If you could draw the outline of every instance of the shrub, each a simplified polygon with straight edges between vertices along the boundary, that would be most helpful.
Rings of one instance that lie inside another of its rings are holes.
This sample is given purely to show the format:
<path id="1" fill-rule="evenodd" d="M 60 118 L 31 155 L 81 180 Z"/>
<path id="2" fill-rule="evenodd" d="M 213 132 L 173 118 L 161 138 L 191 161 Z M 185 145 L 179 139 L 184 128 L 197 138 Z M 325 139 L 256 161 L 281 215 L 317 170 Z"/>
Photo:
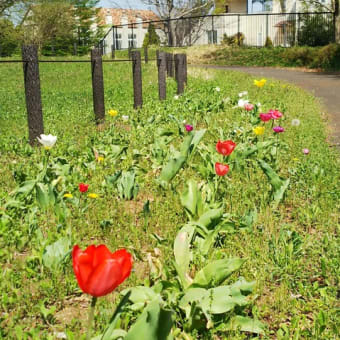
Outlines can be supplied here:
<path id="1" fill-rule="evenodd" d="M 271 48 L 273 47 L 273 43 L 270 37 L 268 36 L 266 39 L 265 43 L 265 47 L 267 48 Z"/>
<path id="2" fill-rule="evenodd" d="M 288 64 L 292 64 L 298 66 L 306 66 L 310 65 L 313 61 L 317 53 L 318 52 L 314 49 L 309 47 L 294 47 L 286 49 L 283 53 L 283 57 L 285 61 L 286 60 Z"/>
<path id="3" fill-rule="evenodd" d="M 314 59 L 312 65 L 311 63 L 311 67 L 319 67 L 327 69 L 339 69 L 340 67 L 340 44 L 330 44 L 318 50 L 318 52 Z"/>
<path id="4" fill-rule="evenodd" d="M 244 34 L 240 32 L 228 37 L 227 34 L 224 34 L 221 43 L 225 45 L 232 46 L 239 46 L 237 45 L 243 46 L 245 38 Z"/>

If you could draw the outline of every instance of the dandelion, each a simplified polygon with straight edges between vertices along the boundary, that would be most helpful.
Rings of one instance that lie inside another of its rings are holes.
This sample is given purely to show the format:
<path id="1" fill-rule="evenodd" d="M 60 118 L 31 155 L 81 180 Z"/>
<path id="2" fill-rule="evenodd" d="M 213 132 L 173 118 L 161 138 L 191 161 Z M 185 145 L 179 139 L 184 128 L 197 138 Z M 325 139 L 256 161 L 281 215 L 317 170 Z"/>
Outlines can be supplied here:
<path id="1" fill-rule="evenodd" d="M 52 148 L 55 144 L 57 140 L 57 137 L 50 134 L 48 135 L 41 134 L 39 139 L 39 137 L 37 137 L 37 138 L 40 144 L 42 144 L 46 150 L 48 150 Z"/>
<path id="2" fill-rule="evenodd" d="M 65 193 L 63 197 L 66 198 L 73 198 L 73 195 L 70 193 Z"/>
<path id="3" fill-rule="evenodd" d="M 253 129 L 253 133 L 254 131 L 255 135 L 259 136 L 257 135 L 263 135 L 265 131 L 265 127 L 259 126 L 257 126 L 257 127 Z"/>
<path id="4" fill-rule="evenodd" d="M 92 199 L 96 199 L 100 196 L 98 194 L 94 193 L 90 193 L 89 192 L 88 197 Z"/>
<path id="5" fill-rule="evenodd" d="M 298 119 L 294 119 L 291 121 L 291 125 L 294 126 L 299 126 L 300 124 L 300 120 Z"/>
<path id="6" fill-rule="evenodd" d="M 296 158 L 296 157 L 292 159 L 293 161 L 298 162 L 299 160 L 299 158 Z"/>
<path id="7" fill-rule="evenodd" d="M 98 156 L 97 158 L 97 162 L 100 163 L 102 163 L 104 161 L 104 157 L 102 156 Z"/>
<path id="8" fill-rule="evenodd" d="M 261 88 L 266 84 L 267 80 L 266 79 L 263 79 L 259 80 L 254 80 L 254 85 L 260 88 Z"/>
<path id="9" fill-rule="evenodd" d="M 308 155 L 310 151 L 308 148 L 305 148 L 302 150 L 303 154 Z"/>
<path id="10" fill-rule="evenodd" d="M 108 111 L 108 114 L 112 117 L 116 117 L 118 114 L 118 112 L 119 111 L 115 110 L 112 109 Z"/>

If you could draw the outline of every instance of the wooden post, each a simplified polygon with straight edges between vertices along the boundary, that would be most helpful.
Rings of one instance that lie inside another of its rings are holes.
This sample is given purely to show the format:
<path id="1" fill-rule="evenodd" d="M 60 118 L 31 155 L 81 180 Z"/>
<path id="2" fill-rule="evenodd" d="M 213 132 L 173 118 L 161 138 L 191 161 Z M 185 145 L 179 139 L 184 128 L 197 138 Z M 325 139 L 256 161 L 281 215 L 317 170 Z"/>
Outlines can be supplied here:
<path id="1" fill-rule="evenodd" d="M 130 46 L 128 49 L 128 59 L 131 60 L 131 55 L 132 49 Z"/>
<path id="2" fill-rule="evenodd" d="M 22 57 L 23 61 L 24 80 L 25 88 L 26 104 L 28 121 L 29 133 L 29 143 L 33 145 L 37 144 L 37 137 L 44 133 L 43 121 L 43 117 L 41 97 L 40 78 L 39 73 L 38 54 L 38 50 L 37 46 L 31 45 L 26 46 L 22 46 Z"/>
<path id="3" fill-rule="evenodd" d="M 144 48 L 144 52 L 145 64 L 149 63 L 148 62 L 148 58 L 149 60 L 148 55 L 148 48 L 146 45 Z"/>
<path id="4" fill-rule="evenodd" d="M 187 86 L 187 55 L 185 54 L 183 54 L 183 70 L 184 78 L 184 82 Z"/>
<path id="5" fill-rule="evenodd" d="M 171 52 L 170 54 L 169 67 L 169 73 L 170 71 L 169 75 L 170 77 L 174 77 L 174 56 Z"/>
<path id="6" fill-rule="evenodd" d="M 116 45 L 112 44 L 111 49 L 111 57 L 114 61 L 115 57 L 115 46 Z"/>
<path id="7" fill-rule="evenodd" d="M 141 108 L 143 104 L 142 91 L 142 80 L 141 59 L 141 55 L 140 51 L 132 51 L 132 62 L 133 78 L 134 98 L 134 109 Z"/>
<path id="8" fill-rule="evenodd" d="M 177 94 L 182 94 L 184 91 L 184 64 L 184 59 L 183 54 L 175 54 L 175 76 L 177 83 Z"/>
<path id="9" fill-rule="evenodd" d="M 166 53 L 166 62 L 167 76 L 169 77 L 173 77 L 173 55 L 170 53 Z"/>
<path id="10" fill-rule="evenodd" d="M 105 119 L 104 91 L 103 70 L 102 63 L 101 48 L 96 48 L 91 51 L 91 63 L 92 77 L 93 99 L 94 111 L 95 115 L 95 119 L 97 124 L 101 124 Z"/>
<path id="11" fill-rule="evenodd" d="M 77 45 L 76 41 L 73 45 L 73 52 L 75 53 L 73 53 L 75 57 L 77 54 Z"/>
<path id="12" fill-rule="evenodd" d="M 166 53 L 164 52 L 157 51 L 157 57 L 158 75 L 159 95 L 159 99 L 161 100 L 165 100 L 166 98 Z"/>

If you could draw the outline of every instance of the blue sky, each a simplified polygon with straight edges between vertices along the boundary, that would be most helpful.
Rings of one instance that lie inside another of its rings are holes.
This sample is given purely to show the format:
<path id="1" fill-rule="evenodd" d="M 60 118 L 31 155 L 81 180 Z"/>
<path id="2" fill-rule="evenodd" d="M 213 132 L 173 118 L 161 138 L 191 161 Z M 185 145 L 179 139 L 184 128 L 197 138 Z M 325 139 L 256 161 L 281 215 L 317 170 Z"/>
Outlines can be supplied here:
<path id="1" fill-rule="evenodd" d="M 117 3 L 121 8 L 130 8 L 130 7 L 134 9 L 148 9 L 148 6 L 143 3 L 142 1 L 138 0 L 101 0 L 99 4 L 99 6 L 108 8 L 113 7 L 117 7 Z"/>

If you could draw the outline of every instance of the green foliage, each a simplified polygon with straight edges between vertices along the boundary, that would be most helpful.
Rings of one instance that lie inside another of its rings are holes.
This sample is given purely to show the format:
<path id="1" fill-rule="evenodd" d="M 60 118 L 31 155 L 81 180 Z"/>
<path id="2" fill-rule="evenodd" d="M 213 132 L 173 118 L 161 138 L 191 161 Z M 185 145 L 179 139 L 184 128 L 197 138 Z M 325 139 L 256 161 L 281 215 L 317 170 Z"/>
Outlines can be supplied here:
<path id="1" fill-rule="evenodd" d="M 148 30 L 146 34 L 145 35 L 143 43 L 143 47 L 148 47 L 151 45 L 155 46 L 159 46 L 160 44 L 160 39 L 156 31 L 154 24 L 150 23 L 148 27 Z"/>
<path id="2" fill-rule="evenodd" d="M 14 27 L 14 25 L 10 20 L 6 19 L 1 19 L 0 17 L 0 56 L 5 57 L 10 56 L 18 49 L 19 45 L 19 41 L 21 37 L 19 29 Z"/>
<path id="3" fill-rule="evenodd" d="M 268 48 L 273 48 L 273 43 L 270 37 L 268 35 L 265 42 L 265 47 Z"/>
<path id="4" fill-rule="evenodd" d="M 222 45 L 233 46 L 243 46 L 245 38 L 244 34 L 240 32 L 230 36 L 227 36 L 227 34 L 224 34 L 221 43 Z"/>

